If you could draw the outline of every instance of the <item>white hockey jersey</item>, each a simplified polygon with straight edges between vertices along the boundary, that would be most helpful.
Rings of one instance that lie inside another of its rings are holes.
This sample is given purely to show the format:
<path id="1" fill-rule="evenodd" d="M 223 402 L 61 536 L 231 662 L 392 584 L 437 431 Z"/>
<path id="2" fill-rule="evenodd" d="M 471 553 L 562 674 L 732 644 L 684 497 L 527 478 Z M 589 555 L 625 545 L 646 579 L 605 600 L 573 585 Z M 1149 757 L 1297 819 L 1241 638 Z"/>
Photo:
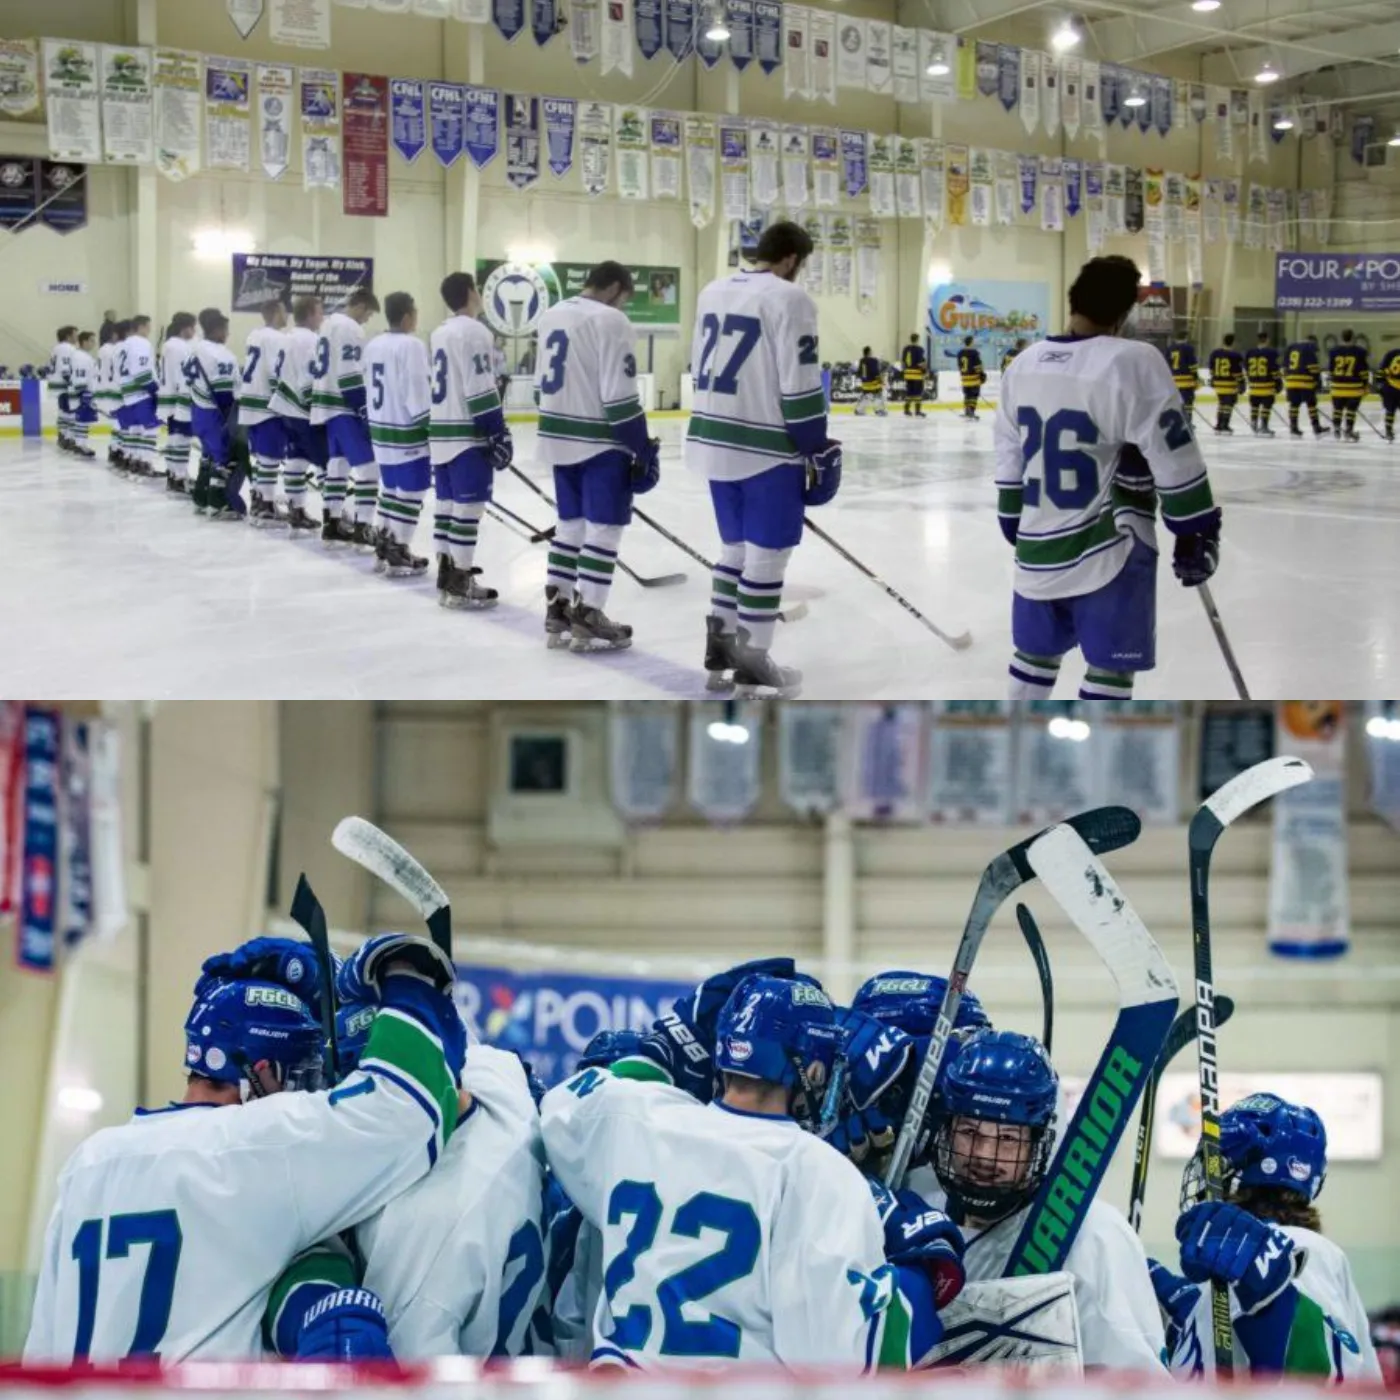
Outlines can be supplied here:
<path id="1" fill-rule="evenodd" d="M 709 283 L 698 299 L 691 361 L 695 392 L 685 451 L 687 464 L 712 480 L 739 481 L 783 463 L 794 463 L 820 448 L 826 438 L 826 408 L 818 347 L 817 305 L 804 289 L 769 272 L 740 272 Z"/>
<path id="2" fill-rule="evenodd" d="M 544 1155 L 538 1116 L 520 1060 L 510 1053 L 475 1043 L 469 1049 L 462 1085 L 474 1098 L 436 1169 L 356 1229 L 356 1243 L 364 1261 L 364 1285 L 378 1293 L 385 1307 L 394 1354 L 401 1362 L 457 1354 L 481 1357 L 519 1355 L 525 1352 L 525 1337 L 545 1284 L 545 1264 L 541 1230 Z"/>
<path id="3" fill-rule="evenodd" d="M 492 338 L 487 328 L 475 319 L 461 314 L 450 317 L 431 333 L 430 457 L 434 465 L 445 465 L 470 448 L 484 446 L 491 435 L 478 420 L 501 412 L 501 404 L 492 370 Z"/>
<path id="4" fill-rule="evenodd" d="M 1346 1255 L 1335 1243 L 1308 1229 L 1292 1226 L 1277 1226 L 1306 1252 L 1306 1259 L 1295 1281 L 1300 1297 L 1289 1340 L 1286 1372 L 1334 1381 L 1381 1380 L 1381 1370 L 1372 1341 L 1367 1313 L 1356 1287 Z M 1210 1288 L 1203 1285 L 1195 1311 L 1176 1339 L 1169 1365 L 1174 1374 L 1191 1376 L 1214 1373 Z M 1243 1371 L 1245 1353 L 1236 1334 L 1236 1367 Z M 1239 1313 L 1233 1290 L 1230 1297 L 1233 1317 Z"/>
<path id="5" fill-rule="evenodd" d="M 539 462 L 549 466 L 577 464 L 623 445 L 616 430 L 618 425 L 640 418 L 645 436 L 645 419 L 636 384 L 635 335 L 625 313 L 591 298 L 579 296 L 566 299 L 547 309 L 538 326 Z"/>
<path id="6" fill-rule="evenodd" d="M 429 459 L 430 374 L 427 348 L 416 335 L 390 331 L 375 337 L 366 348 L 363 362 L 371 440 L 376 461 L 383 468 Z"/>
<path id="7" fill-rule="evenodd" d="M 171 337 L 166 340 L 161 353 L 158 405 L 163 414 L 187 421 L 190 414 L 190 396 L 189 385 L 185 375 L 185 364 L 191 352 L 193 340 L 180 337 Z"/>
<path id="8" fill-rule="evenodd" d="M 156 370 L 154 352 L 150 341 L 143 336 L 133 334 L 120 344 L 118 352 L 118 365 L 121 399 L 123 405 L 133 405 L 149 399 L 156 382 Z"/>
<path id="9" fill-rule="evenodd" d="M 602 1236 L 606 1285 L 595 1320 L 593 1360 L 650 1368 L 720 1368 L 735 1362 L 777 1361 L 789 1365 L 909 1365 L 908 1305 L 883 1254 L 883 1231 L 869 1190 L 856 1167 L 790 1119 L 737 1113 L 718 1104 L 704 1106 L 670 1084 L 639 1081 L 629 1061 L 612 1069 L 587 1069 L 545 1095 L 540 1112 L 547 1156 L 565 1191 Z"/>
<path id="10" fill-rule="evenodd" d="M 71 361 L 69 385 L 73 391 L 86 394 L 91 397 L 96 381 L 97 364 L 93 356 L 83 349 L 75 349 Z"/>
<path id="11" fill-rule="evenodd" d="M 51 354 L 51 370 L 48 380 L 49 387 L 54 390 L 61 390 L 69 385 L 72 374 L 72 361 L 77 348 L 74 344 L 67 342 L 57 342 Z"/>
<path id="12" fill-rule="evenodd" d="M 600 1232 L 585 1220 L 579 1225 L 572 1260 L 553 1302 L 551 1329 L 555 1353 L 563 1361 L 584 1364 L 590 1359 L 593 1346 L 593 1321 L 597 1314 L 603 1279 L 603 1241 Z"/>
<path id="13" fill-rule="evenodd" d="M 118 356 L 118 346 L 116 342 L 109 342 L 99 347 L 97 358 L 97 372 L 94 396 L 97 408 L 111 417 L 120 405 L 120 386 L 117 378 Z"/>
<path id="14" fill-rule="evenodd" d="M 1029 599 L 1055 599 L 1090 593 L 1112 580 L 1122 570 L 1136 537 L 1155 549 L 1155 513 L 1159 500 L 1164 518 L 1181 527 L 1215 510 L 1205 463 L 1165 358 L 1149 343 L 1110 336 L 1047 338 L 1018 355 L 1005 372 L 994 423 L 999 515 L 1020 520 L 1016 552 L 1016 592 Z M 1130 461 L 1119 462 L 1125 446 L 1138 449 L 1152 479 Z"/>
<path id="15" fill-rule="evenodd" d="M 358 1071 L 331 1092 L 281 1094 L 233 1106 L 175 1105 L 98 1132 L 81 1144 L 60 1173 L 57 1203 L 48 1224 L 25 1361 L 65 1363 L 84 1357 L 103 1364 L 137 1356 L 173 1363 L 193 1359 L 249 1359 L 262 1354 L 262 1320 L 272 1286 L 294 1255 L 376 1211 L 426 1173 L 453 1133 L 456 1095 L 439 1043 L 419 1022 L 396 1012 L 380 1012 Z"/>
<path id="16" fill-rule="evenodd" d="M 272 410 L 281 417 L 305 421 L 309 420 L 314 379 L 313 370 L 319 351 L 318 333 L 306 327 L 294 327 L 285 332 L 285 350 L 271 401 Z"/>
<path id="17" fill-rule="evenodd" d="M 265 324 L 250 331 L 246 341 L 243 371 L 238 391 L 240 424 L 247 426 L 262 423 L 274 416 L 271 401 L 275 385 L 280 374 L 287 345 L 287 338 L 283 331 Z"/>
<path id="18" fill-rule="evenodd" d="M 360 324 L 343 312 L 335 312 L 325 316 L 319 331 L 317 354 L 312 368 L 313 380 L 310 421 L 315 424 L 323 424 L 338 416 L 357 413 L 356 403 L 364 388 L 362 365 L 364 338 Z"/>
<path id="19" fill-rule="evenodd" d="M 1084 1364 L 1122 1371 L 1161 1372 L 1165 1338 L 1161 1315 L 1150 1279 L 1143 1245 L 1121 1212 L 1103 1201 L 1093 1201 L 1063 1268 L 1074 1276 L 1076 1301 L 1080 1320 Z M 1027 1212 L 1025 1208 L 979 1234 L 963 1226 L 967 1244 L 964 1263 L 969 1282 L 1002 1277 Z"/>
<path id="20" fill-rule="evenodd" d="M 185 365 L 186 380 L 189 385 L 192 408 L 225 411 L 235 392 L 238 373 L 237 361 L 231 349 L 225 344 L 216 343 L 204 338 L 197 338 L 190 342 Z"/>

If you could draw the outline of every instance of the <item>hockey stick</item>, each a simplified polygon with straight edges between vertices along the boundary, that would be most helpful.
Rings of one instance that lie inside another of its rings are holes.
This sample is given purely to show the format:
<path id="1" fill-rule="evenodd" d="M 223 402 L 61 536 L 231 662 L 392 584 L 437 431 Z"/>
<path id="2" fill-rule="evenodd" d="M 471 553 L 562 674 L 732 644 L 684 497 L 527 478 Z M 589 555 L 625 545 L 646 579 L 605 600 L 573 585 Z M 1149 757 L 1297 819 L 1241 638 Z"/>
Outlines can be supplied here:
<path id="1" fill-rule="evenodd" d="M 685 573 L 677 573 L 653 577 L 641 576 L 629 567 L 619 558 L 617 562 L 617 567 L 644 588 L 670 586 L 684 582 L 686 577 Z M 552 508 L 557 510 L 557 503 L 536 483 L 512 463 L 508 469 Z M 537 532 L 543 538 L 551 537 L 548 532 Z"/>
<path id="2" fill-rule="evenodd" d="M 1300 759 L 1279 756 L 1249 768 L 1219 789 L 1198 808 L 1190 823 L 1188 835 L 1190 890 L 1201 1112 L 1201 1144 L 1207 1201 L 1219 1201 L 1223 1195 L 1223 1170 L 1220 1154 L 1218 1071 L 1215 1036 L 1216 1020 L 1212 962 L 1208 885 L 1210 860 L 1217 839 L 1237 818 L 1260 803 L 1312 778 L 1314 770 Z M 1211 1288 L 1212 1330 L 1217 1374 L 1229 1377 L 1234 1371 L 1234 1350 L 1228 1286 L 1213 1280 Z"/>
<path id="3" fill-rule="evenodd" d="M 1180 1012 L 1172 1024 L 1152 1072 L 1143 1091 L 1136 1142 L 1128 1214 L 1129 1222 L 1135 1232 L 1141 1233 L 1141 1222 L 1149 1166 L 1156 1100 L 1162 1078 L 1171 1062 L 1197 1035 L 1197 1014 L 1194 1005 Z M 1228 996 L 1220 995 L 1215 998 L 1216 1028 L 1223 1025 L 1233 1016 L 1234 1002 Z"/>
<path id="4" fill-rule="evenodd" d="M 326 1058 L 331 1084 L 339 1083 L 339 1067 L 335 1028 L 335 966 L 329 943 L 327 925 L 323 907 L 303 873 L 299 879 L 290 910 L 290 916 L 309 936 L 320 968 L 323 987 L 320 1002 L 322 1028 L 326 1044 Z"/>
<path id="5" fill-rule="evenodd" d="M 1103 960 L 1118 989 L 1118 1013 L 1112 1032 L 1020 1230 L 1004 1272 L 1008 1276 L 1049 1273 L 1062 1269 L 1146 1082 L 1156 1064 L 1178 1006 L 1178 988 L 1169 963 L 1135 911 L 1079 835 L 1067 826 L 1056 826 L 1034 841 L 1027 859 L 1042 882 Z"/>
<path id="6" fill-rule="evenodd" d="M 1041 1041 L 1048 1055 L 1052 1049 L 1054 988 L 1052 971 L 1047 950 L 1033 915 L 1025 904 L 1017 903 L 1016 910 L 1018 924 L 1035 964 L 1040 985 L 1043 1011 Z"/>
<path id="7" fill-rule="evenodd" d="M 959 942 L 937 1019 L 917 1077 L 884 1178 L 885 1184 L 896 1191 L 902 1184 L 918 1135 L 921 1131 L 969 976 L 985 934 L 1000 905 L 1021 885 L 1036 877 L 1026 855 L 1039 833 L 1002 852 L 984 869 Z M 1067 819 L 1067 825 L 1078 832 L 1091 850 L 1105 853 L 1131 844 L 1141 832 L 1141 820 L 1130 808 L 1112 806 L 1093 809 Z"/>
<path id="8" fill-rule="evenodd" d="M 1357 416 L 1371 428 L 1374 433 L 1383 441 L 1387 441 L 1385 435 L 1370 418 L 1366 416 L 1358 404 L 1357 411 Z"/>
<path id="9" fill-rule="evenodd" d="M 1193 403 L 1191 407 L 1191 411 L 1200 421 L 1203 425 L 1214 431 L 1216 425 L 1209 420 L 1200 409 Z"/>
<path id="10" fill-rule="evenodd" d="M 415 907 L 425 922 L 434 943 L 450 959 L 452 955 L 451 911 L 449 896 L 426 869 L 401 845 L 364 818 L 351 816 L 340 820 L 332 835 L 332 844 L 340 852 L 376 876 Z"/>
<path id="11" fill-rule="evenodd" d="M 1197 586 L 1197 590 L 1227 667 L 1229 671 L 1239 699 L 1247 701 L 1251 698 L 1207 582 Z"/>
<path id="12" fill-rule="evenodd" d="M 951 636 L 938 627 L 899 593 L 884 581 L 872 570 L 831 537 L 828 533 L 812 522 L 809 517 L 804 516 L 804 525 L 860 572 L 872 581 L 897 603 L 954 650 L 965 650 L 973 644 L 971 634 L 967 632 Z"/>
<path id="13" fill-rule="evenodd" d="M 493 502 L 486 505 L 486 513 L 490 515 L 506 528 L 530 543 L 535 543 L 533 528 L 522 518 Z"/>

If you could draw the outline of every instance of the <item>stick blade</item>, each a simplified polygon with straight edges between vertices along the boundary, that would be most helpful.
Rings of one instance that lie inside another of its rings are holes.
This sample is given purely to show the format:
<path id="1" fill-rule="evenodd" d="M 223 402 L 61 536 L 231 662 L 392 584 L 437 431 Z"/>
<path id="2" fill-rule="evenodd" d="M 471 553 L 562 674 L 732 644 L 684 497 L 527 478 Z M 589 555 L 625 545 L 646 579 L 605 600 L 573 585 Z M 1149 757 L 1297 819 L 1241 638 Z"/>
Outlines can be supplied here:
<path id="1" fill-rule="evenodd" d="M 686 581 L 687 575 L 682 572 L 653 577 L 636 576 L 636 581 L 645 589 L 679 585 Z"/>
<path id="2" fill-rule="evenodd" d="M 1305 761 L 1294 757 L 1280 756 L 1263 761 L 1237 775 L 1208 798 L 1203 804 L 1224 828 L 1256 805 L 1289 789 L 1310 781 L 1314 775 L 1312 767 Z"/>
<path id="3" fill-rule="evenodd" d="M 446 892 L 408 851 L 392 838 L 361 816 L 349 816 L 338 823 L 332 835 L 332 845 L 341 853 L 375 875 L 393 888 L 415 907 L 425 923 L 450 902 Z"/>

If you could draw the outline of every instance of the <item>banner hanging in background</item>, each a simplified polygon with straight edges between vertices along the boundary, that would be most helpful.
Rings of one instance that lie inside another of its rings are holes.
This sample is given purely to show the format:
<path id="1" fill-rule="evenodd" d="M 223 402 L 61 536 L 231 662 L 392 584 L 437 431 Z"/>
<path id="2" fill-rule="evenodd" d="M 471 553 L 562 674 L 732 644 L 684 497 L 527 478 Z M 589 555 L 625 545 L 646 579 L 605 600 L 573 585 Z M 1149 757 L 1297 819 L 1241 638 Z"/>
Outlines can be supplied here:
<path id="1" fill-rule="evenodd" d="M 0 700 L 0 918 L 14 911 L 18 892 L 23 808 L 21 798 L 24 764 L 24 725 L 25 707 L 22 702 Z"/>
<path id="2" fill-rule="evenodd" d="M 347 216 L 386 217 L 389 211 L 388 150 L 389 142 L 388 77 L 348 72 L 344 76 L 343 120 L 344 162 L 343 211 Z"/>
<path id="3" fill-rule="evenodd" d="M 1325 958 L 1344 954 L 1349 944 L 1345 770 L 1346 706 L 1340 701 L 1280 702 L 1277 715 L 1281 750 L 1311 763 L 1315 774 L 1312 781 L 1282 793 L 1274 801 L 1268 932 L 1270 950 L 1284 957 Z"/>
<path id="4" fill-rule="evenodd" d="M 629 822 L 657 820 L 669 810 L 675 800 L 679 766 L 679 717 L 676 707 L 666 702 L 649 702 L 637 705 L 619 704 L 609 708 L 609 762 L 611 798 L 614 808 Z"/>
<path id="5" fill-rule="evenodd" d="M 930 338 L 930 366 L 933 370 L 955 368 L 957 352 L 965 336 L 972 335 L 985 363 L 999 364 L 1002 353 L 1011 348 L 1019 337 L 1038 338 L 1048 332 L 1050 311 L 1048 286 L 1043 282 L 1000 281 L 962 278 L 935 286 L 929 294 L 928 327 Z"/>
<path id="6" fill-rule="evenodd" d="M 41 201 L 40 186 L 40 160 L 19 156 L 0 156 L 0 229 L 14 231 L 23 227 L 35 218 Z"/>
<path id="7" fill-rule="evenodd" d="M 688 799 L 691 806 L 712 822 L 737 822 L 746 817 L 758 800 L 760 787 L 763 704 L 735 705 L 732 710 L 726 705 L 697 703 L 690 706 L 688 717 Z"/>
<path id="8" fill-rule="evenodd" d="M 33 971 L 48 972 L 54 969 L 59 875 L 60 717 L 56 710 L 27 707 L 24 714 L 22 745 L 23 768 L 19 830 L 20 852 L 16 959 L 20 967 Z"/>
<path id="9" fill-rule="evenodd" d="M 278 181 L 288 170 L 291 142 L 291 120 L 295 79 L 295 68 L 279 65 L 258 65 L 259 142 L 262 170 L 269 180 Z"/>
<path id="10" fill-rule="evenodd" d="M 172 181 L 182 181 L 198 173 L 202 164 L 202 112 L 203 90 L 202 57 L 198 52 L 163 48 L 155 52 L 154 94 L 155 163 L 161 174 Z"/>
<path id="11" fill-rule="evenodd" d="M 1169 702 L 1110 702 L 1093 707 L 1094 732 L 1091 741 L 1100 747 L 1100 781 L 1103 798 L 1132 808 L 1146 824 L 1174 824 L 1180 818 L 1180 735 L 1176 704 Z"/>
<path id="12" fill-rule="evenodd" d="M 334 71 L 303 68 L 300 73 L 300 106 L 302 121 L 303 181 L 304 190 L 338 189 L 341 181 L 340 110 L 340 74 Z"/>
<path id="13" fill-rule="evenodd" d="M 1001 825 L 1008 823 L 1012 778 L 1013 727 L 1007 708 L 998 701 L 950 702 L 935 702 L 928 743 L 929 763 L 927 809 L 933 821 L 948 824 Z"/>
<path id="14" fill-rule="evenodd" d="M 786 807 L 806 815 L 821 815 L 837 809 L 842 804 L 842 793 L 845 711 L 839 706 L 806 704 L 779 706 L 779 793 Z"/>
<path id="15" fill-rule="evenodd" d="M 100 49 L 101 104 L 105 159 L 108 164 L 151 164 L 154 159 L 151 50 L 144 47 L 102 45 Z"/>
<path id="16" fill-rule="evenodd" d="M 274 45 L 325 49 L 331 46 L 330 0 L 270 0 L 269 37 Z"/>
<path id="17" fill-rule="evenodd" d="M 507 148 L 507 178 L 511 185 L 519 189 L 528 188 L 539 180 L 540 170 L 539 99 L 533 96 L 505 94 L 505 121 Z"/>
<path id="18" fill-rule="evenodd" d="M 60 40 L 44 39 L 43 46 L 49 154 L 59 160 L 98 163 L 103 157 L 99 100 L 98 45 Z"/>
<path id="19" fill-rule="evenodd" d="M 1082 716 L 1084 708 L 1072 702 L 1028 701 L 1021 714 L 1017 760 L 1014 773 L 1012 811 L 1016 822 L 1040 827 L 1095 805 L 1098 798 L 1098 754 L 1090 741 L 1092 729 Z"/>
<path id="20" fill-rule="evenodd" d="M 393 145 L 403 160 L 410 164 L 416 162 L 426 148 L 427 142 L 425 88 L 422 79 L 392 79 L 391 84 L 391 102 L 392 106 L 391 127 Z"/>
<path id="21" fill-rule="evenodd" d="M 374 260 L 369 258 L 234 253 L 232 257 L 232 288 L 231 311 L 254 312 L 265 302 L 278 298 L 290 309 L 294 298 L 307 295 L 321 299 L 328 313 L 343 306 L 351 292 L 359 288 L 373 291 Z"/>
<path id="22" fill-rule="evenodd" d="M 56 929 L 65 950 L 76 946 L 91 930 L 93 909 L 92 828 L 91 797 L 92 769 L 89 745 L 90 727 L 87 723 L 65 719 L 61 727 L 59 830 L 58 853 L 58 918 Z"/>
<path id="23" fill-rule="evenodd" d="M 692 982 L 540 971 L 522 972 L 500 967 L 458 966 L 454 995 L 471 1039 L 519 1053 L 546 1084 L 553 1085 L 571 1076 L 587 1043 L 601 1030 L 646 1029 L 677 1000 L 695 990 Z"/>
<path id="24" fill-rule="evenodd" d="M 1275 259 L 1275 308 L 1279 310 L 1319 310 L 1368 313 L 1393 313 L 1400 309 L 1400 253 L 1282 252 Z"/>
<path id="25" fill-rule="evenodd" d="M 0 39 L 0 117 L 10 120 L 26 119 L 37 115 L 40 109 L 39 48 L 37 41 L 24 39 Z"/>
<path id="26" fill-rule="evenodd" d="M 1275 755 L 1274 713 L 1269 706 L 1239 706 L 1227 710 L 1207 709 L 1202 725 L 1199 747 L 1199 765 L 1196 801 L 1201 803 L 1232 779 L 1249 768 Z"/>
<path id="27" fill-rule="evenodd" d="M 847 753 L 847 811 L 855 821 L 919 821 L 925 817 L 924 738 L 924 707 L 918 703 L 900 704 L 865 704 L 854 706 L 848 715 L 849 738 Z"/>
<path id="28" fill-rule="evenodd" d="M 207 163 L 210 169 L 233 169 L 247 173 L 251 171 L 251 98 L 252 64 L 246 61 L 211 57 L 205 63 L 205 110 Z"/>

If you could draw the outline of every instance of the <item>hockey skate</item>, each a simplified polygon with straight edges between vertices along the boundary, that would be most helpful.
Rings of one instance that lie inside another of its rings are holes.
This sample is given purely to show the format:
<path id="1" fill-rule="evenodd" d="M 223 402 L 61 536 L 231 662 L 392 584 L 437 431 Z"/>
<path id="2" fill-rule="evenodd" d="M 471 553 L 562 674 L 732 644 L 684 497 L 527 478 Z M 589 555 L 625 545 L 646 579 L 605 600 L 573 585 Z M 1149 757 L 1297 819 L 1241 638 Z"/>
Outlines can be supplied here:
<path id="1" fill-rule="evenodd" d="M 269 499 L 260 495 L 254 495 L 248 517 L 250 525 L 257 529 L 273 529 L 283 527 L 286 522 L 278 517 L 274 503 Z"/>
<path id="2" fill-rule="evenodd" d="M 356 522 L 350 528 L 350 533 L 348 540 L 357 551 L 372 553 L 377 552 L 378 543 L 375 532 L 372 526 L 365 522 Z"/>
<path id="3" fill-rule="evenodd" d="M 732 674 L 736 666 L 735 645 L 737 641 L 737 634 L 724 632 L 721 618 L 711 615 L 706 618 L 707 633 L 704 664 L 707 675 L 706 690 L 713 692 L 727 692 L 733 689 L 734 683 Z"/>
<path id="4" fill-rule="evenodd" d="M 73 454 L 82 459 L 87 460 L 95 460 L 96 456 L 96 452 L 84 444 L 75 443 L 72 449 Z"/>
<path id="5" fill-rule="evenodd" d="M 792 699 L 800 695 L 802 674 L 799 670 L 780 666 L 773 661 L 768 650 L 751 646 L 749 630 L 739 627 L 735 645 L 734 696 L 739 699 L 760 698 Z"/>
<path id="6" fill-rule="evenodd" d="M 322 527 L 306 512 L 300 503 L 294 503 L 289 510 L 287 518 L 287 523 L 292 533 L 314 531 Z"/>
<path id="7" fill-rule="evenodd" d="M 321 529 L 321 543 L 327 547 L 334 548 L 350 543 L 353 538 L 353 528 L 340 517 L 325 514 Z"/>
<path id="8" fill-rule="evenodd" d="M 545 619 L 545 627 L 548 649 L 557 649 L 569 647 L 571 641 L 570 622 L 571 607 L 569 598 L 555 585 L 547 585 L 546 590 L 547 607 Z"/>
<path id="9" fill-rule="evenodd" d="M 1354 428 L 1348 428 L 1344 435 L 1346 441 L 1360 443 L 1360 436 Z"/>
<path id="10" fill-rule="evenodd" d="M 632 627 L 609 619 L 601 609 L 583 604 L 579 598 L 570 610 L 569 623 L 572 636 L 571 650 L 578 653 L 629 648 L 632 643 Z"/>
<path id="11" fill-rule="evenodd" d="M 387 536 L 382 545 L 382 552 L 377 553 L 375 570 L 390 578 L 417 576 L 426 572 L 429 562 L 427 558 L 413 555 L 407 545 Z"/>
<path id="12" fill-rule="evenodd" d="M 169 495 L 186 495 L 187 484 L 186 480 L 167 472 L 165 492 Z"/>
<path id="13" fill-rule="evenodd" d="M 477 580 L 482 570 L 474 567 L 468 570 L 458 569 L 449 562 L 445 584 L 440 574 L 439 604 L 444 608 L 458 610 L 484 610 L 497 606 L 498 592 L 481 584 Z M 401 545 L 397 547 L 407 552 L 406 547 Z"/>

